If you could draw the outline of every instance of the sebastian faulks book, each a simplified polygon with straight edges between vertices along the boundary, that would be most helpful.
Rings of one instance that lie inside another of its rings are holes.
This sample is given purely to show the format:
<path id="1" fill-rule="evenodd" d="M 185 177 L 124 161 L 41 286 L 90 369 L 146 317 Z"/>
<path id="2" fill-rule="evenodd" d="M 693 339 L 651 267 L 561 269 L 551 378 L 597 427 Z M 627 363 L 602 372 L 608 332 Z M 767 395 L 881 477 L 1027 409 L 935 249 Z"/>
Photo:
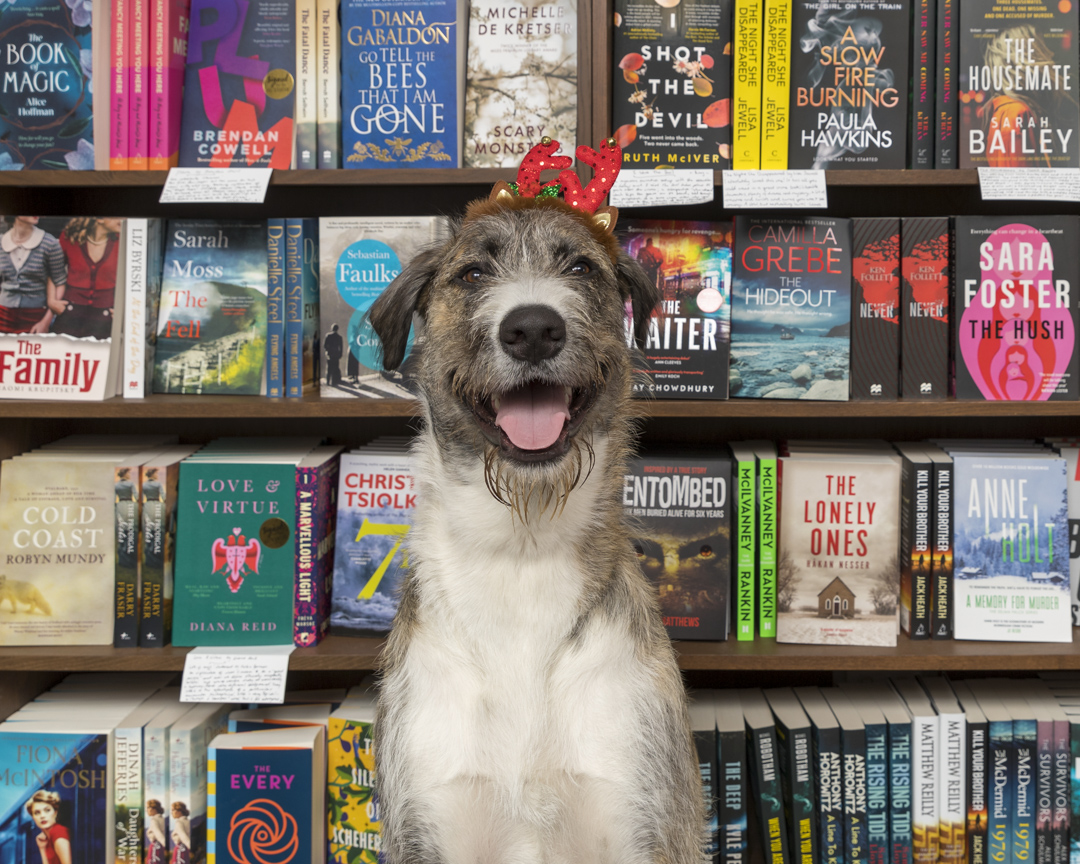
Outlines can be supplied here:
<path id="1" fill-rule="evenodd" d="M 672 639 L 726 640 L 732 611 L 730 603 L 732 559 L 731 526 L 732 503 L 730 495 L 732 463 L 730 459 L 657 454 L 633 458 L 623 484 L 623 507 L 637 529 L 632 540 L 644 573 L 658 589 L 663 622 Z"/>
<path id="2" fill-rule="evenodd" d="M 638 261 L 662 294 L 661 310 L 651 319 L 643 354 L 634 355 L 644 359 L 644 375 L 634 382 L 635 395 L 653 398 L 727 399 L 731 317 L 730 291 L 733 224 L 729 223 L 661 221 L 630 221 L 620 235 L 625 251 Z"/>
<path id="3" fill-rule="evenodd" d="M 560 143 L 563 154 L 574 156 L 577 141 L 578 37 L 578 0 L 475 0 L 470 4 L 464 123 L 463 166 L 471 168 L 517 167 L 524 156 L 546 135 Z"/>
<path id="4" fill-rule="evenodd" d="M 904 399 L 941 400 L 948 396 L 949 324 L 949 289 L 951 278 L 949 217 L 912 217 L 901 220 L 901 269 L 902 277 L 901 300 L 901 395 Z"/>
<path id="5" fill-rule="evenodd" d="M 294 132 L 296 5 L 275 0 L 192 0 L 184 90 L 179 162 L 182 167 L 224 168 L 231 167 L 265 167 L 285 169 L 291 168 Z"/>
<path id="6" fill-rule="evenodd" d="M 848 400 L 850 367 L 851 291 L 851 220 L 813 217 L 771 219 L 739 216 L 736 221 L 735 260 L 733 267 L 730 392 L 732 396 L 778 399 Z"/>
<path id="7" fill-rule="evenodd" d="M 1071 4 L 1042 0 L 1022 5 L 1004 15 L 994 0 L 964 0 L 960 7 L 959 60 L 959 167 L 1080 167 L 1080 112 L 1078 108 L 1077 76 L 1080 59 L 1077 16 Z"/>
<path id="8" fill-rule="evenodd" d="M 791 124 L 788 164 L 792 169 L 905 168 L 908 121 L 908 65 L 911 10 L 908 0 L 867 0 L 856 9 L 821 0 L 793 3 L 792 31 Z"/>
<path id="9" fill-rule="evenodd" d="M 625 168 L 683 167 L 722 168 L 731 167 L 731 41 L 733 0 L 686 0 L 674 5 L 662 5 L 649 0 L 618 0 L 616 4 L 613 57 L 613 126 L 622 150 Z"/>
<path id="10" fill-rule="evenodd" d="M 851 400 L 856 401 L 888 401 L 898 399 L 900 368 L 900 223 L 899 218 L 853 218 L 851 349 Z"/>
<path id="11" fill-rule="evenodd" d="M 1080 397 L 1080 359 L 1077 355 L 1077 293 L 1080 282 L 1080 263 L 1075 255 L 1080 239 L 1080 217 L 1064 215 L 1036 217 L 956 217 L 955 238 L 956 307 L 954 328 L 956 397 L 962 399 L 1023 401 L 1076 400 Z"/>

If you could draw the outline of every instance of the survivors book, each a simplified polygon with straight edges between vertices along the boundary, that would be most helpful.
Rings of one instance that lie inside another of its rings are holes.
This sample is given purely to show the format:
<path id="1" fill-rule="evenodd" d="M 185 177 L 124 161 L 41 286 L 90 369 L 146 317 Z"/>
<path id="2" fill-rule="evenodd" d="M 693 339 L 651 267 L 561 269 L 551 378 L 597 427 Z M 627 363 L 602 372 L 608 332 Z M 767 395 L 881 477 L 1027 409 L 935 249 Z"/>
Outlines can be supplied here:
<path id="1" fill-rule="evenodd" d="M 941 400 L 947 398 L 949 373 L 949 293 L 951 274 L 949 217 L 910 217 L 901 220 L 901 342 L 902 346 L 901 395 L 904 399 Z"/>
<path id="2" fill-rule="evenodd" d="M 732 396 L 777 399 L 848 400 L 850 370 L 851 292 L 851 220 L 813 217 L 775 219 L 739 216 L 736 220 L 735 259 L 733 269 L 730 392 Z"/>
<path id="3" fill-rule="evenodd" d="M 731 166 L 731 41 L 733 0 L 683 0 L 679 3 L 662 5 L 649 0 L 616 0 L 613 39 L 613 126 L 622 151 L 625 168 L 686 167 L 723 169 Z"/>
<path id="4" fill-rule="evenodd" d="M 643 571 L 658 591 L 663 622 L 672 639 L 726 640 L 732 611 L 730 602 L 732 561 L 731 527 L 732 505 L 731 492 L 732 460 L 702 455 L 698 457 L 652 454 L 632 459 L 623 483 L 623 509 L 636 527 L 632 541 Z"/>
<path id="5" fill-rule="evenodd" d="M 1080 273 L 1076 252 L 1080 239 L 1080 217 L 1063 215 L 1035 217 L 955 217 L 956 310 L 954 323 L 956 394 L 958 399 L 1025 401 L 1076 400 L 1080 397 L 1080 360 L 1076 351 L 1078 292 Z"/>
<path id="6" fill-rule="evenodd" d="M 852 220 L 853 245 L 852 260 L 851 371 L 851 400 L 856 401 L 890 401 L 899 397 L 900 351 L 900 220 L 896 218 L 857 218 Z"/>
<path id="7" fill-rule="evenodd" d="M 731 222 L 630 221 L 620 233 L 620 240 L 627 253 L 637 261 L 662 295 L 661 307 L 650 321 L 643 353 L 634 355 L 645 363 L 634 385 L 635 395 L 649 398 L 727 399 L 731 317 L 731 275 L 733 227 Z"/>
<path id="8" fill-rule="evenodd" d="M 791 125 L 788 166 L 793 169 L 905 169 L 908 121 L 910 0 L 867 0 L 856 7 L 818 0 L 794 3 L 792 20 Z"/>

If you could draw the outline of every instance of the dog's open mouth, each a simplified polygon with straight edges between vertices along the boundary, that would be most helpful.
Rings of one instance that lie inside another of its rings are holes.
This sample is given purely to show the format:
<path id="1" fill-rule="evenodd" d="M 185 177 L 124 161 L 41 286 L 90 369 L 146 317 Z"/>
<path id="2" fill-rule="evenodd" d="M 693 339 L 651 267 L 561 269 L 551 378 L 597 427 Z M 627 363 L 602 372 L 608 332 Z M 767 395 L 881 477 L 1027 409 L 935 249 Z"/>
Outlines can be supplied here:
<path id="1" fill-rule="evenodd" d="M 522 462 L 541 462 L 561 456 L 567 451 L 570 440 L 581 424 L 596 395 L 595 388 L 577 388 L 534 381 L 510 391 L 471 401 L 470 407 L 482 431 L 491 442 L 498 445 L 504 454 Z"/>

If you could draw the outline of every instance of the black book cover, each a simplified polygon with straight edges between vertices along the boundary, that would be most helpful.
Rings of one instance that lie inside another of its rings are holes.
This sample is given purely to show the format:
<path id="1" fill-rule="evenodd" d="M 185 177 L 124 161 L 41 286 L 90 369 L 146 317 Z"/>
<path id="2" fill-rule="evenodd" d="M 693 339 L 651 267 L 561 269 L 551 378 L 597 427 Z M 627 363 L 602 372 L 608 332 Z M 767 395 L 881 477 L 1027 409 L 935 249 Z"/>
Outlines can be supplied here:
<path id="1" fill-rule="evenodd" d="M 913 4 L 911 25 L 912 49 L 910 112 L 908 166 L 914 169 L 930 169 L 934 167 L 934 109 L 935 105 L 934 72 L 936 42 L 934 35 L 937 0 L 912 0 Z"/>
<path id="2" fill-rule="evenodd" d="M 933 463 L 919 444 L 900 443 L 896 445 L 903 459 L 901 470 L 900 558 L 901 575 L 900 620 L 902 628 L 912 640 L 929 639 L 931 634 L 931 607 L 930 584 L 931 579 L 932 497 Z"/>
<path id="3" fill-rule="evenodd" d="M 867 820 L 866 732 L 862 720 L 846 695 L 836 688 L 823 688 L 823 694 L 840 723 L 843 758 L 845 851 L 846 864 L 869 864 L 869 838 Z"/>
<path id="4" fill-rule="evenodd" d="M 748 825 L 748 788 L 747 741 L 739 691 L 730 689 L 719 691 L 716 708 L 717 741 L 719 753 L 719 792 L 718 799 L 720 856 L 724 864 L 749 864 Z"/>
<path id="5" fill-rule="evenodd" d="M 843 764 L 840 727 L 827 702 L 817 687 L 798 687 L 794 689 L 811 722 L 811 743 L 814 771 L 815 797 L 817 803 L 818 823 L 817 837 L 820 864 L 845 864 L 844 833 Z"/>
<path id="6" fill-rule="evenodd" d="M 764 691 L 776 720 L 776 731 L 780 752 L 781 776 L 791 853 L 794 864 L 818 864 L 817 815 L 815 811 L 815 800 L 810 721 L 792 688 L 775 688 Z"/>
<path id="7" fill-rule="evenodd" d="M 967 864 L 989 864 L 987 841 L 987 822 L 990 774 L 989 767 L 989 723 L 965 681 L 952 681 L 952 686 L 965 713 L 966 724 L 967 780 L 967 806 L 966 839 Z"/>
<path id="8" fill-rule="evenodd" d="M 868 400 L 872 401 L 895 400 L 899 397 L 900 328 L 900 218 L 854 218 L 852 222 L 852 237 L 851 400 L 856 401 Z"/>
<path id="9" fill-rule="evenodd" d="M 718 801 L 720 793 L 719 784 L 719 746 L 716 722 L 716 705 L 719 691 L 703 690 L 692 694 L 689 710 L 692 731 L 699 764 L 699 770 L 706 811 L 707 839 L 705 858 L 713 864 L 720 864 L 719 847 Z"/>
<path id="10" fill-rule="evenodd" d="M 933 463 L 932 525 L 931 608 L 931 639 L 953 639 L 953 610 L 952 606 L 954 573 L 952 533 L 953 517 L 952 510 L 954 497 L 952 457 L 938 447 L 928 445 L 927 452 Z"/>
<path id="11" fill-rule="evenodd" d="M 935 99 L 935 169 L 949 169 L 957 167 L 956 139 L 957 91 L 957 58 L 956 45 L 958 0 L 937 0 Z"/>
<path id="12" fill-rule="evenodd" d="M 773 716 L 761 689 L 751 688 L 740 691 L 747 738 L 750 783 L 760 834 L 765 864 L 791 864 L 788 833 L 785 829 L 777 735 Z"/>
<path id="13" fill-rule="evenodd" d="M 1080 239 L 1080 216 L 1061 215 L 1034 217 L 956 217 L 955 239 L 956 307 L 954 318 L 956 393 L 958 399 L 1017 401 L 1076 400 L 1080 397 L 1080 359 L 1077 352 L 1077 314 L 1080 267 L 1077 250 Z"/>
<path id="14" fill-rule="evenodd" d="M 901 305 L 901 396 L 909 400 L 943 400 L 948 396 L 950 252 L 949 217 L 908 217 L 901 221 L 901 262 L 902 282 Z"/>

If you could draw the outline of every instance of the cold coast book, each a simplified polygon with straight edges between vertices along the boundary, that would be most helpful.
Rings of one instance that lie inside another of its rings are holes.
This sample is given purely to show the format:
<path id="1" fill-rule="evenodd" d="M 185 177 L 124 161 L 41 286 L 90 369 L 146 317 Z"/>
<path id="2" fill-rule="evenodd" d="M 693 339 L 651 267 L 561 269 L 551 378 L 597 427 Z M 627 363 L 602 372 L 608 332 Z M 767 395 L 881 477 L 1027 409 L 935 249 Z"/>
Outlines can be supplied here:
<path id="1" fill-rule="evenodd" d="M 850 372 L 851 290 L 851 220 L 812 217 L 767 219 L 741 216 L 736 219 L 735 254 L 732 291 L 731 396 L 777 399 L 847 400 Z"/>
<path id="2" fill-rule="evenodd" d="M 341 7 L 341 34 L 342 78 L 341 82 L 343 167 L 372 169 L 412 167 L 423 168 L 455 168 L 460 166 L 460 113 L 464 84 L 464 50 L 466 18 L 458 16 L 459 0 L 409 0 L 405 3 L 382 0 L 343 0 Z"/>
<path id="3" fill-rule="evenodd" d="M 869 0 L 854 7 L 841 7 L 825 0 L 793 3 L 792 20 L 791 125 L 788 166 L 794 169 L 900 169 L 906 167 L 908 116 L 910 9 L 908 0 Z"/>
<path id="4" fill-rule="evenodd" d="M 268 265 L 266 221 L 169 220 L 166 236 L 164 270 L 157 320 L 153 392 L 158 393 L 205 394 L 224 393 L 257 395 L 265 391 Z"/>
<path id="5" fill-rule="evenodd" d="M 899 218 L 857 218 L 852 220 L 853 247 L 852 262 L 851 363 L 851 400 L 856 401 L 894 401 L 899 395 L 900 357 L 900 224 Z"/>
<path id="6" fill-rule="evenodd" d="M 958 399 L 1017 401 L 1077 400 L 1080 396 L 1080 359 L 1077 355 L 1077 292 L 1080 285 L 1080 263 L 1075 255 L 1080 238 L 1080 217 L 1061 215 L 1037 217 L 955 217 L 955 315 L 954 326 L 956 395 Z"/>
<path id="7" fill-rule="evenodd" d="M 636 357 L 644 359 L 643 376 L 634 382 L 635 395 L 652 398 L 727 399 L 731 320 L 731 269 L 733 226 L 730 222 L 629 221 L 620 232 L 620 241 L 629 255 L 637 260 L 661 294 L 661 307 L 650 321 L 643 352 Z"/>
<path id="8" fill-rule="evenodd" d="M 467 67 L 469 71 L 465 92 L 463 166 L 470 168 L 517 167 L 522 159 L 545 135 L 559 142 L 563 153 L 573 157 L 577 146 L 578 32 L 578 0 L 472 0 L 469 11 Z"/>
<path id="9" fill-rule="evenodd" d="M 687 167 L 723 169 L 731 166 L 731 42 L 733 1 L 683 0 L 680 4 L 662 5 L 649 0 L 617 0 L 613 36 L 613 107 L 612 122 L 626 168 Z"/>
<path id="10" fill-rule="evenodd" d="M 416 364 L 412 355 L 419 349 L 411 334 L 404 362 L 397 370 L 383 370 L 381 359 L 381 344 L 367 319 L 367 313 L 374 301 L 418 251 L 441 236 L 446 224 L 443 217 L 322 217 L 319 221 L 319 331 L 321 340 L 319 365 L 322 376 L 320 395 L 324 398 L 413 398 L 412 370 Z"/>
<path id="11" fill-rule="evenodd" d="M 902 346 L 901 395 L 904 399 L 941 400 L 948 396 L 949 325 L 950 317 L 949 289 L 951 278 L 951 242 L 949 217 L 908 217 L 901 220 L 901 342 Z"/>
<path id="12" fill-rule="evenodd" d="M 294 138 L 296 3 L 273 0 L 192 0 L 184 85 L 179 160 L 180 166 L 210 168 L 247 167 L 291 168 Z"/>

